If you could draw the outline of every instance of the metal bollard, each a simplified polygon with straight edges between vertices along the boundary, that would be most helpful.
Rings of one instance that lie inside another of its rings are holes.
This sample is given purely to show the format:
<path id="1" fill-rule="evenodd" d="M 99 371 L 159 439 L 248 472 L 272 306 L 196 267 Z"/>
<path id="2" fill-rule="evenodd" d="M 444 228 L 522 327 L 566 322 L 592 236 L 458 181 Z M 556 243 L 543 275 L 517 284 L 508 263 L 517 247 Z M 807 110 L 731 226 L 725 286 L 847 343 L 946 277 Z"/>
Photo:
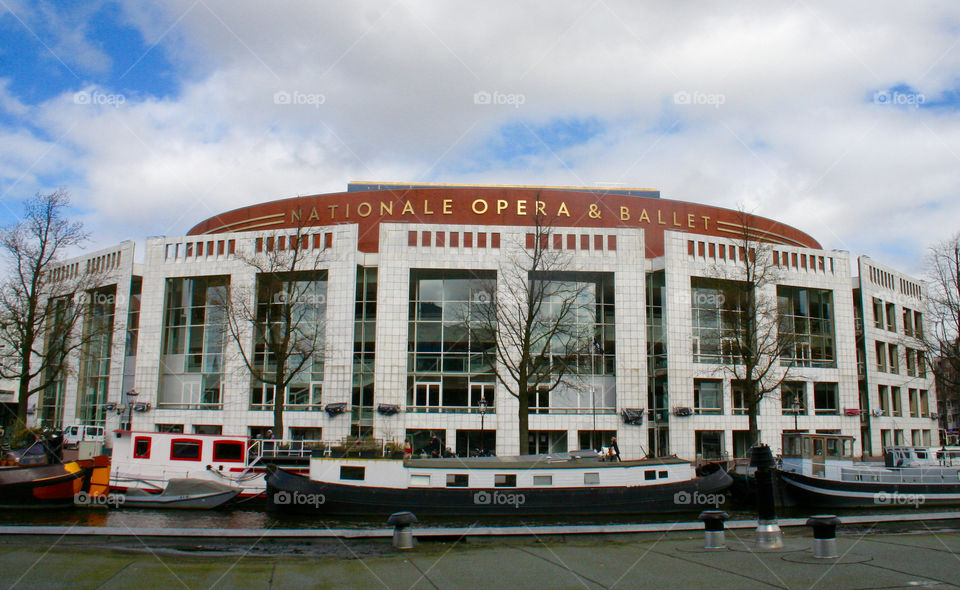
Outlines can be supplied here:
<path id="1" fill-rule="evenodd" d="M 414 546 L 414 540 L 411 525 L 418 522 L 416 516 L 410 512 L 398 512 L 389 516 L 386 524 L 394 526 L 393 543 L 394 548 L 399 549 L 412 549 Z"/>
<path id="2" fill-rule="evenodd" d="M 814 557 L 820 559 L 831 559 L 839 557 L 836 540 L 836 528 L 840 521 L 835 515 L 816 515 L 811 517 L 806 521 L 806 525 L 812 527 L 814 536 L 813 553 Z"/>
<path id="3" fill-rule="evenodd" d="M 771 449 L 766 445 L 759 445 L 752 448 L 750 465 L 756 468 L 755 477 L 757 484 L 758 523 L 756 538 L 757 547 L 761 549 L 778 549 L 783 547 L 783 541 L 782 532 L 778 524 L 775 509 L 773 476 L 775 464 Z"/>
<path id="4" fill-rule="evenodd" d="M 709 549 L 726 549 L 725 538 L 724 521 L 729 518 L 728 512 L 717 510 L 709 510 L 701 512 L 698 519 L 703 521 L 705 526 L 705 541 L 704 548 Z"/>

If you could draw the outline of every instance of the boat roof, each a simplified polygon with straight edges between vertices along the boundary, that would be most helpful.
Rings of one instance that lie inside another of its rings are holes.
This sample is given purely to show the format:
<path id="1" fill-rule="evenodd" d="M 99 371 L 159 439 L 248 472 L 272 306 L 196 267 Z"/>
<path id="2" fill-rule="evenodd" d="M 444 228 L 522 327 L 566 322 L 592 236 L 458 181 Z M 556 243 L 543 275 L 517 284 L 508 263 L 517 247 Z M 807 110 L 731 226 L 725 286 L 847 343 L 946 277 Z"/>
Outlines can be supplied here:
<path id="1" fill-rule="evenodd" d="M 691 463 L 673 456 L 651 459 L 624 461 L 601 461 L 601 456 L 593 451 L 582 451 L 582 452 L 513 456 L 502 457 L 494 456 L 489 457 L 451 458 L 417 458 L 404 460 L 405 467 L 441 469 L 546 469 L 569 468 L 609 468 L 643 466 L 650 466 Z"/>

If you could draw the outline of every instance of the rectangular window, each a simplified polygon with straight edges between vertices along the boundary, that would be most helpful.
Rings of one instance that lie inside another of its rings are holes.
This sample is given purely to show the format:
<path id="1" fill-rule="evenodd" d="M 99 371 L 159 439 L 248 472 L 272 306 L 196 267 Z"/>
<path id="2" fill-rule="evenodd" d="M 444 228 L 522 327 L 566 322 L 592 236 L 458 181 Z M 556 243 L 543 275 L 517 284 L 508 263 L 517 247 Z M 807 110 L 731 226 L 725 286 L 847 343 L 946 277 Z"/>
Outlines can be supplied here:
<path id="1" fill-rule="evenodd" d="M 894 332 L 896 331 L 896 307 L 894 303 L 887 303 L 886 308 L 887 330 Z"/>
<path id="2" fill-rule="evenodd" d="M 805 382 L 788 382 L 786 381 L 781 384 L 781 406 L 782 414 L 787 415 L 807 415 L 806 386 Z"/>
<path id="3" fill-rule="evenodd" d="M 901 389 L 900 387 L 891 387 L 891 396 L 893 416 L 901 417 L 903 414 L 902 406 Z"/>
<path id="4" fill-rule="evenodd" d="M 694 384 L 694 401 L 696 414 L 721 414 L 723 409 L 722 402 L 722 380 L 695 379 Z"/>
<path id="5" fill-rule="evenodd" d="M 916 376 L 916 353 L 913 348 L 905 347 L 906 371 L 908 376 Z"/>
<path id="6" fill-rule="evenodd" d="M 898 349 L 897 345 L 893 344 L 888 344 L 888 350 L 889 372 L 894 374 L 899 373 L 899 360 Z"/>
<path id="7" fill-rule="evenodd" d="M 824 368 L 836 367 L 836 356 L 835 349 L 833 292 L 828 290 L 777 285 L 778 307 L 778 329 L 781 346 L 783 351 L 781 361 L 782 365 Z"/>
<path id="8" fill-rule="evenodd" d="M 929 417 L 930 414 L 929 409 L 929 397 L 928 390 L 920 390 L 919 393 L 920 415 L 923 417 Z"/>
<path id="9" fill-rule="evenodd" d="M 747 401 L 746 382 L 738 380 L 731 381 L 733 414 L 736 415 L 748 415 L 749 406 Z"/>
<path id="10" fill-rule="evenodd" d="M 410 478 L 410 487 L 428 487 L 430 484 L 430 475 L 426 474 L 412 474 Z"/>
<path id="11" fill-rule="evenodd" d="M 458 474 L 448 473 L 446 483 L 447 487 L 469 487 L 469 474 Z"/>
<path id="12" fill-rule="evenodd" d="M 904 334 L 908 336 L 913 336 L 913 313 L 911 309 L 904 307 L 902 314 L 902 321 Z"/>
<path id="13" fill-rule="evenodd" d="M 536 486 L 548 486 L 552 485 L 552 475 L 533 475 L 533 484 Z"/>
<path id="14" fill-rule="evenodd" d="M 743 317 L 742 312 L 736 301 L 737 283 L 697 277 L 691 277 L 691 304 L 693 351 L 693 361 L 700 363 L 735 363 L 738 359 L 738 336 L 741 332 Z"/>
<path id="15" fill-rule="evenodd" d="M 584 474 L 584 485 L 597 485 L 600 483 L 599 472 L 588 472 Z"/>
<path id="16" fill-rule="evenodd" d="M 170 460 L 184 460 L 201 461 L 201 456 L 202 442 L 198 440 L 174 439 L 171 443 L 171 451 Z"/>
<path id="17" fill-rule="evenodd" d="M 924 336 L 922 313 L 917 310 L 914 314 L 914 334 L 917 339 L 922 339 Z"/>
<path id="18" fill-rule="evenodd" d="M 839 414 L 839 404 L 838 387 L 837 383 L 814 383 L 814 389 L 815 415 Z"/>
<path id="19" fill-rule="evenodd" d="M 365 467 L 359 466 L 348 466 L 344 465 L 340 467 L 340 480 L 348 480 L 363 481 L 365 478 Z"/>
<path id="20" fill-rule="evenodd" d="M 695 431 L 695 446 L 697 455 L 704 460 L 719 460 L 724 459 L 724 431 L 709 430 L 711 431 Z"/>
<path id="21" fill-rule="evenodd" d="M 884 415 L 889 416 L 891 415 L 890 410 L 890 403 L 889 390 L 888 386 L 884 385 L 878 385 L 879 405 L 879 409 L 881 409 Z"/>
<path id="22" fill-rule="evenodd" d="M 885 324 L 884 323 L 884 306 L 882 301 L 874 297 L 872 301 L 873 305 L 874 324 L 876 329 L 883 329 Z"/>
<path id="23" fill-rule="evenodd" d="M 136 437 L 134 447 L 133 457 L 140 459 L 150 459 L 151 443 L 151 438 L 147 437 Z"/>
<path id="24" fill-rule="evenodd" d="M 644 477 L 645 481 L 651 481 L 656 480 L 656 470 L 645 470 L 644 473 Z"/>
<path id="25" fill-rule="evenodd" d="M 911 417 L 920 417 L 919 402 L 919 397 L 918 390 L 913 388 L 909 388 L 908 391 L 909 409 Z"/>
<path id="26" fill-rule="evenodd" d="M 886 344 L 882 342 L 875 342 L 876 362 L 876 368 L 878 372 L 887 372 L 886 351 Z"/>
<path id="27" fill-rule="evenodd" d="M 494 483 L 495 487 L 516 487 L 516 474 L 495 474 L 495 479 Z"/>
<path id="28" fill-rule="evenodd" d="M 215 441 L 213 444 L 213 460 L 217 462 L 240 462 L 244 461 L 244 443 L 237 441 Z"/>

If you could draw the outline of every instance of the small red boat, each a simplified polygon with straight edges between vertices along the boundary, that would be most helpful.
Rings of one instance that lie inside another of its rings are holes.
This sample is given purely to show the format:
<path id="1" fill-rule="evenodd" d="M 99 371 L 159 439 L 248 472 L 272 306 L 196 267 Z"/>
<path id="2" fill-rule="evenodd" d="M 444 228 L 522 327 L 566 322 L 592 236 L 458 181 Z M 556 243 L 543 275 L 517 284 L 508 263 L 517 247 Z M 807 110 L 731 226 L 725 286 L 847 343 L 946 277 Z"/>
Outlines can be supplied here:
<path id="1" fill-rule="evenodd" d="M 0 507 L 7 508 L 46 507 L 73 507 L 75 497 L 82 492 L 86 492 L 91 496 L 99 496 L 107 493 L 107 485 L 109 474 L 109 456 L 99 456 L 91 459 L 55 464 L 30 466 L 0 467 Z"/>

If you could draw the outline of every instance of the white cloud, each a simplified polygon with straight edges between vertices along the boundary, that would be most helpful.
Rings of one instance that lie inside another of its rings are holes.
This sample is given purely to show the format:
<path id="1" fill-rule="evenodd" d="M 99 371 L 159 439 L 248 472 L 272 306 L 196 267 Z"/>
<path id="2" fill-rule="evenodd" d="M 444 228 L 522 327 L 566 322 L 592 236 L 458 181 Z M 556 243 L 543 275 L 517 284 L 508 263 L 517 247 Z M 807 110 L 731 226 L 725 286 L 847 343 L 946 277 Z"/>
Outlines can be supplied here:
<path id="1" fill-rule="evenodd" d="M 960 205 L 960 125 L 955 111 L 902 109 L 870 102 L 874 91 L 905 83 L 933 100 L 957 85 L 960 57 L 955 35 L 960 10 L 948 3 L 925 5 L 923 12 L 897 2 L 871 3 L 870 10 L 825 4 L 756 4 L 727 7 L 601 2 L 557 2 L 548 9 L 525 3 L 446 4 L 421 2 L 341 3 L 281 3 L 267 8 L 255 1 L 194 3 L 187 0 L 145 8 L 135 1 L 125 4 L 125 13 L 149 43 L 156 43 L 181 73 L 179 94 L 166 100 L 130 98 L 118 108 L 74 104 L 68 95 L 34 108 L 36 124 L 75 153 L 72 166 L 85 182 L 73 191 L 88 210 L 90 227 L 103 242 L 153 234 L 178 234 L 213 213 L 259 201 L 343 189 L 349 179 L 474 181 L 561 184 L 612 182 L 660 188 L 664 197 L 735 207 L 739 202 L 810 233 L 828 247 L 867 253 L 880 261 L 916 270 L 927 242 L 955 233 Z M 488 143 L 505 124 L 540 125 L 569 117 L 597 119 L 604 131 L 584 144 L 524 155 L 524 167 L 489 156 Z M 474 104 L 474 93 L 482 91 L 523 94 L 521 107 Z M 677 91 L 722 97 L 722 104 L 674 104 Z M 313 96 L 313 104 L 275 104 L 277 92 Z M 11 145 L 30 145 L 20 129 Z"/>

